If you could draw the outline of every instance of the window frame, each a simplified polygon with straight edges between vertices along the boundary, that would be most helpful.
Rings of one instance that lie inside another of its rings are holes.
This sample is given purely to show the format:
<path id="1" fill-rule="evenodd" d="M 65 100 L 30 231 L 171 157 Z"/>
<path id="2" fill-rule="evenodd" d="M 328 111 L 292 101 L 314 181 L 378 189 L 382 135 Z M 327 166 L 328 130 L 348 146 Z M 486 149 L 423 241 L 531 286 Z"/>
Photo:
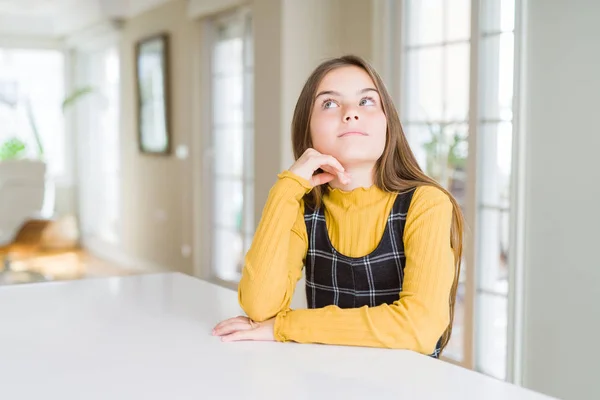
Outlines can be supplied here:
<path id="1" fill-rule="evenodd" d="M 78 175 L 78 195 L 79 213 L 82 220 L 82 235 L 85 243 L 94 245 L 99 242 L 106 246 L 120 247 L 123 236 L 121 219 L 122 213 L 122 187 L 119 174 L 123 166 L 122 157 L 120 150 L 122 146 L 121 129 L 121 95 L 122 79 L 120 65 L 122 58 L 120 52 L 119 41 L 105 41 L 100 45 L 81 47 L 74 50 L 72 67 L 74 72 L 72 79 L 73 84 L 84 86 L 91 85 L 97 81 L 95 74 L 98 70 L 98 57 L 105 57 L 109 51 L 115 51 L 119 62 L 118 66 L 119 75 L 116 87 L 117 106 L 116 111 L 116 128 L 117 142 L 116 147 L 118 163 L 115 170 L 112 174 L 116 180 L 112 183 L 117 185 L 116 216 L 114 230 L 109 233 L 104 231 L 93 232 L 89 238 L 85 223 L 84 208 L 88 200 L 95 197 L 84 190 L 99 186 L 94 183 L 84 183 L 89 181 L 90 177 Z M 83 99 L 82 103 L 76 104 L 75 113 L 69 113 L 68 117 L 76 127 L 78 132 L 85 131 L 88 125 L 97 126 L 96 116 L 91 115 L 96 108 L 88 99 Z M 86 163 L 89 159 L 83 146 L 90 144 L 80 136 L 76 142 L 77 149 L 76 154 L 77 159 L 76 164 Z M 107 88 L 102 86 L 99 90 L 103 91 Z M 77 172 L 81 172 L 80 167 Z"/>
<path id="2" fill-rule="evenodd" d="M 519 102 L 522 68 L 521 57 L 522 51 L 522 23 L 523 1 L 515 0 L 513 80 L 511 171 L 510 182 L 509 247 L 510 251 L 508 263 L 509 285 L 507 296 L 508 306 L 506 368 L 506 380 L 515 383 L 522 382 L 522 309 L 523 305 L 524 253 L 523 235 L 525 194 L 525 140 L 522 134 L 521 106 Z M 469 133 L 468 140 L 469 154 L 467 158 L 466 224 L 469 228 L 465 236 L 465 262 L 469 266 L 465 278 L 466 301 L 465 308 L 463 360 L 458 362 L 448 358 L 444 360 L 475 370 L 476 346 L 476 305 L 478 265 L 477 261 L 478 237 L 477 230 L 479 199 L 477 189 L 479 178 L 477 142 L 479 130 L 481 101 L 479 92 L 482 85 L 479 80 L 482 64 L 480 53 L 481 31 L 480 25 L 482 0 L 471 0 L 471 29 L 468 41 L 470 45 L 469 73 L 469 111 L 468 115 Z M 407 1 L 386 0 L 374 8 L 374 20 L 384 21 L 374 25 L 374 64 L 380 69 L 393 97 L 397 102 L 403 126 L 406 122 L 403 118 L 404 97 L 402 93 L 406 85 L 406 62 L 403 44 L 406 34 L 406 28 L 403 24 Z"/>
<path id="3" fill-rule="evenodd" d="M 203 209 L 200 216 L 200 220 L 196 219 L 197 223 L 203 224 L 201 244 L 196 243 L 196 248 L 202 252 L 202 256 L 197 258 L 202 265 L 195 268 L 195 274 L 207 280 L 235 290 L 241 274 L 237 274 L 233 279 L 225 279 L 218 274 L 215 268 L 215 229 L 219 229 L 219 224 L 215 224 L 213 217 L 216 211 L 213 193 L 219 180 L 231 180 L 223 176 L 219 177 L 214 168 L 216 158 L 214 137 L 215 129 L 212 107 L 214 97 L 213 78 L 215 74 L 213 67 L 213 50 L 217 39 L 215 33 L 216 25 L 232 22 L 241 24 L 244 41 L 243 48 L 243 72 L 244 120 L 242 121 L 244 138 L 243 147 L 243 162 L 241 179 L 243 191 L 242 216 L 242 253 L 248 249 L 254 233 L 254 190 L 255 182 L 253 161 L 254 157 L 253 107 L 254 97 L 253 88 L 254 80 L 252 51 L 253 47 L 252 16 L 250 8 L 246 6 L 240 6 L 233 10 L 221 13 L 208 17 L 205 21 L 203 34 L 206 46 L 204 53 L 205 62 L 203 70 L 207 73 L 202 82 L 202 86 L 209 89 L 210 95 L 204 115 L 205 119 L 203 140 L 202 162 L 202 205 Z M 237 181 L 241 177 L 229 177 Z M 247 64 L 247 60 L 251 60 L 251 65 Z"/>

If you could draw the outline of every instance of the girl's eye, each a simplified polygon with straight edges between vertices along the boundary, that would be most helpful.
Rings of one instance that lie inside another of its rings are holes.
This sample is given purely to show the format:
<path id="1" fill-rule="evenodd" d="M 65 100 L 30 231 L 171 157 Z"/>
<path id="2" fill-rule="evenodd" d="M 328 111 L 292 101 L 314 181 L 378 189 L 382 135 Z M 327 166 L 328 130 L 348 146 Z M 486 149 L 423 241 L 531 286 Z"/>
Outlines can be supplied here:
<path id="1" fill-rule="evenodd" d="M 375 102 L 373 98 L 368 97 L 361 99 L 361 100 L 359 104 L 361 106 L 371 106 L 375 105 Z"/>
<path id="2" fill-rule="evenodd" d="M 323 103 L 323 108 L 327 109 L 332 108 L 338 107 L 337 106 L 337 105 L 334 101 L 330 100 L 325 100 Z"/>

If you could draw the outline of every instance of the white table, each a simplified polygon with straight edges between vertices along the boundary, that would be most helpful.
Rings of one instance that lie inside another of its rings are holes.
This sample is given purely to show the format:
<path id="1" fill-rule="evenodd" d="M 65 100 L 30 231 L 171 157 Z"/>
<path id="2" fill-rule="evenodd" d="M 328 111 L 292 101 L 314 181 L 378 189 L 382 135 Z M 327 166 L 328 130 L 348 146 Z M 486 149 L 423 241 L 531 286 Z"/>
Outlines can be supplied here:
<path id="1" fill-rule="evenodd" d="M 550 398 L 453 365 L 408 351 L 335 346 L 250 342 L 222 343 L 219 338 L 211 336 L 210 331 L 217 322 L 240 313 L 235 292 L 180 274 L 175 273 L 10 286 L 0 287 L 0 396 L 5 399 L 87 399 L 195 399 L 382 399 L 539 400 Z"/>

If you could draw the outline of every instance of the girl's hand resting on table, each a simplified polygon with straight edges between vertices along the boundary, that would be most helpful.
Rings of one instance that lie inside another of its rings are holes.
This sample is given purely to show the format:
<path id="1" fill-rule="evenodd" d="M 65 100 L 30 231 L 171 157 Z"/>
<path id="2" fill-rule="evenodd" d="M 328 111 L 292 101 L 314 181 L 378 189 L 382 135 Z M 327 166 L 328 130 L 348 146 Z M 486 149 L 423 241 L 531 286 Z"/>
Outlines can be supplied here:
<path id="1" fill-rule="evenodd" d="M 251 341 L 274 341 L 274 331 L 275 317 L 263 322 L 255 322 L 244 316 L 239 316 L 225 320 L 216 325 L 212 332 L 213 336 L 220 336 L 222 341 L 227 342 L 248 340 Z"/>
<path id="2" fill-rule="evenodd" d="M 337 178 L 343 184 L 348 184 L 350 181 L 350 175 L 346 173 L 344 168 L 339 161 L 332 156 L 323 154 L 314 149 L 308 148 L 290 168 L 289 171 L 302 178 L 310 182 L 313 187 L 327 183 Z M 274 330 L 275 318 L 262 322 L 255 322 L 244 316 L 239 316 L 222 321 L 216 325 L 212 332 L 213 336 L 220 336 L 224 342 L 247 340 L 254 341 L 274 341 Z M 320 173 L 315 173 L 319 170 Z"/>
<path id="3" fill-rule="evenodd" d="M 319 153 L 316 149 L 308 148 L 302 155 L 290 168 L 289 171 L 310 182 L 313 187 L 327 183 L 337 178 L 343 184 L 348 184 L 350 181 L 350 175 L 346 173 L 344 168 L 339 161 L 332 156 Z M 314 174 L 319 169 L 325 172 Z"/>

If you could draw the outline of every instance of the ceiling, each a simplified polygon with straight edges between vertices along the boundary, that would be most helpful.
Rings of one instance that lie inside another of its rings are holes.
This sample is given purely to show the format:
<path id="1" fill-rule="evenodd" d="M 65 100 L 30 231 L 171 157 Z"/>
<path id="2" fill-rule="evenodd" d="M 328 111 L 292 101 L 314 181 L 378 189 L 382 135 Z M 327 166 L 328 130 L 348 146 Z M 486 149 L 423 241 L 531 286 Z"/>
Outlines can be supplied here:
<path id="1" fill-rule="evenodd" d="M 118 18 L 129 18 L 171 0 L 0 0 L 0 36 L 16 36 L 54 38 L 58 38 L 107 19 Z"/>

